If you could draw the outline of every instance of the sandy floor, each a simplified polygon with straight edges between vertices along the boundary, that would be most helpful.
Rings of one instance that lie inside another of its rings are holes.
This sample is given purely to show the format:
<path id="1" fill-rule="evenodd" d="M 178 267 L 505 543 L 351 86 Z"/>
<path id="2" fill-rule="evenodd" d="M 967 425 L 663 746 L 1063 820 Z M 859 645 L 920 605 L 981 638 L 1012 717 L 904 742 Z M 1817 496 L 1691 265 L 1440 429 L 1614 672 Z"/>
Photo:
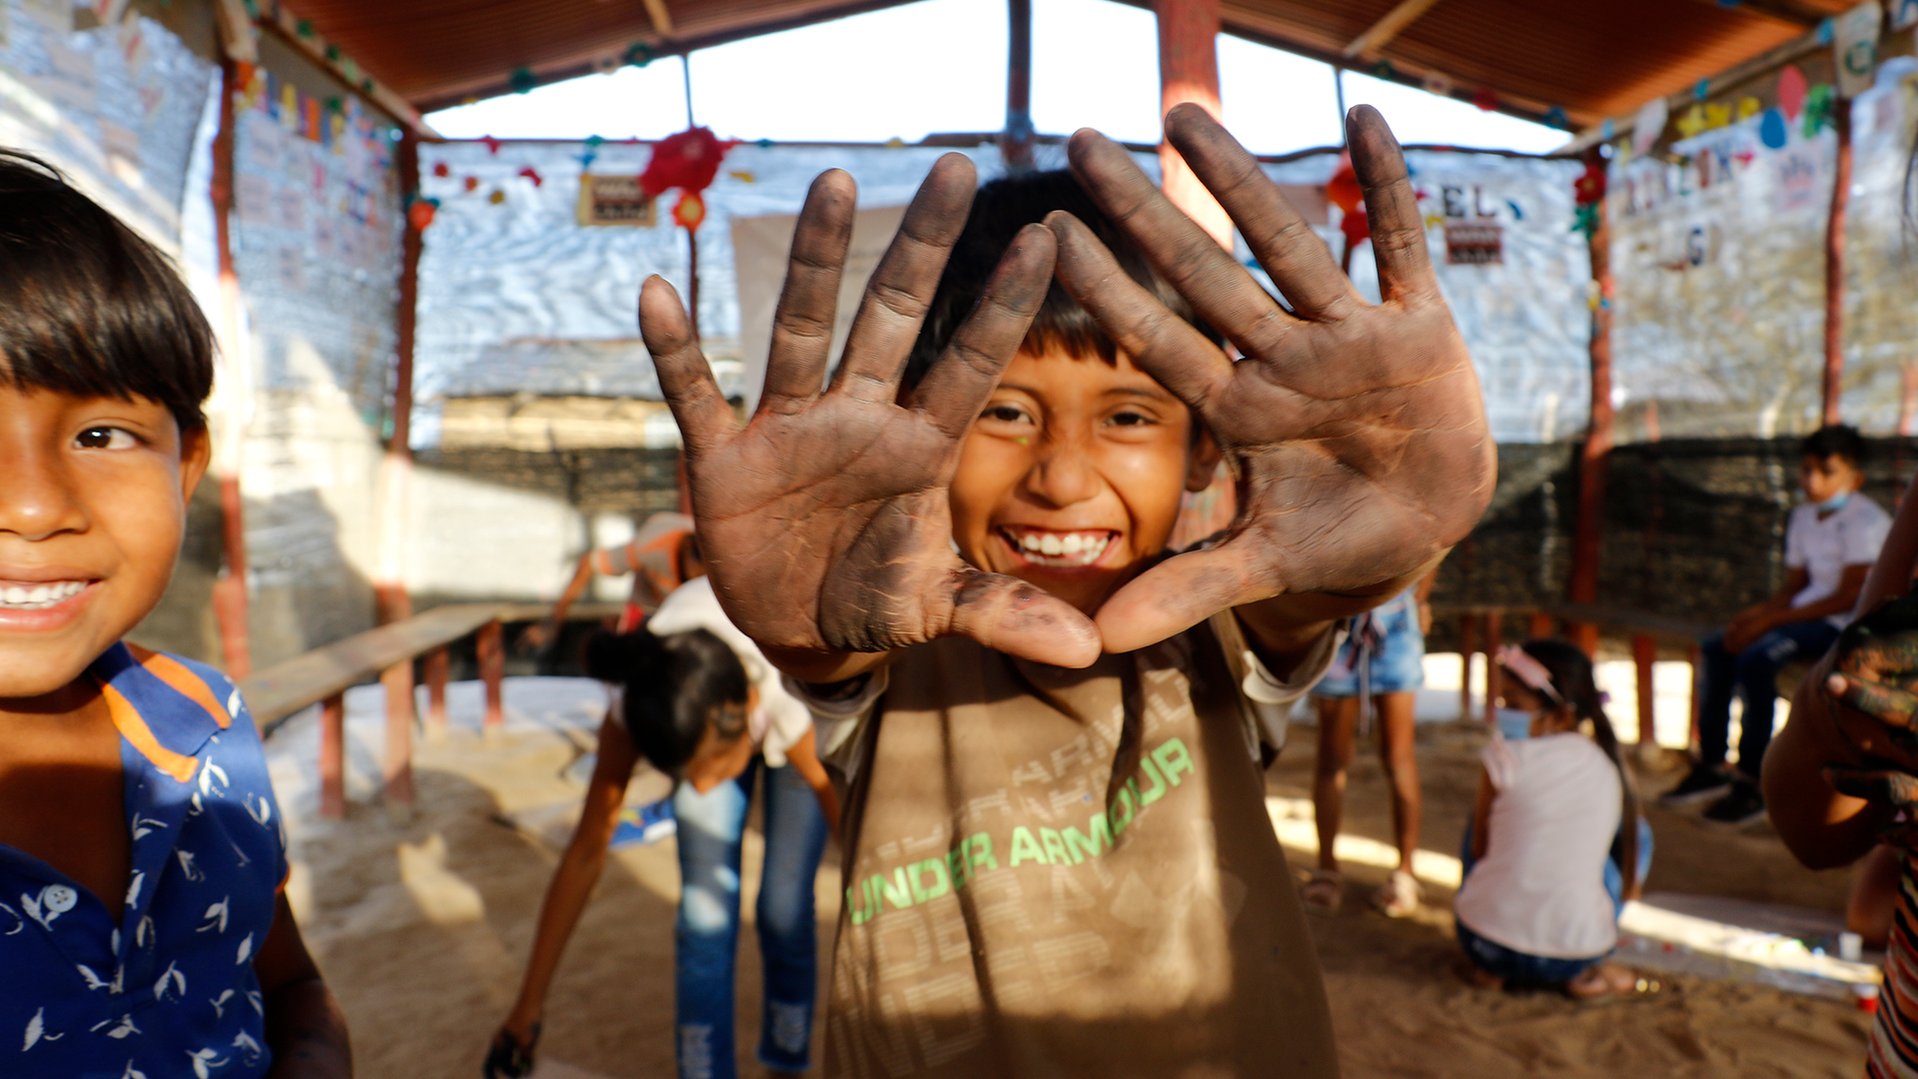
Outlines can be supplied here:
<path id="1" fill-rule="evenodd" d="M 311 781 L 313 719 L 299 719 L 269 745 L 296 849 L 292 893 L 304 932 L 351 1021 L 360 1075 L 381 1079 L 471 1076 L 515 991 L 542 893 L 558 853 L 530 822 L 560 820 L 581 788 L 565 775 L 586 744 L 597 700 L 591 684 L 509 683 L 510 726 L 488 737 L 476 732 L 476 690 L 455 686 L 453 731 L 421 745 L 418 756 L 419 812 L 410 820 L 396 820 L 371 797 L 377 727 L 354 723 L 352 811 L 344 823 L 317 820 Z M 1580 1008 L 1555 995 L 1487 992 L 1466 988 L 1455 976 L 1448 889 L 1428 884 L 1432 906 L 1416 918 L 1394 923 L 1367 911 L 1364 899 L 1386 871 L 1350 860 L 1344 913 L 1313 920 L 1347 1076 L 1854 1076 L 1860 1074 L 1867 1018 L 1847 1004 L 1785 993 L 1757 984 L 1660 975 L 1661 991 L 1642 999 Z M 677 875 L 671 842 L 616 850 L 553 989 L 541 1053 L 549 1079 L 672 1075 L 672 918 Z M 1799 870 L 1763 827 L 1739 834 L 1706 827 L 1692 816 L 1651 811 L 1659 850 L 1648 887 L 1662 891 L 1711 893 L 1836 910 L 1843 904 L 1846 877 Z M 1420 755 L 1426 801 L 1424 850 L 1453 854 L 1472 798 L 1478 729 L 1421 724 Z M 1375 762 L 1362 758 L 1351 777 L 1346 830 L 1359 840 L 1389 840 L 1386 791 Z M 1269 779 L 1275 807 L 1308 797 L 1313 731 L 1307 726 Z M 739 967 L 739 1015 L 758 1015 L 757 966 L 749 931 Z M 828 940 L 837 908 L 838 871 L 830 852 L 818 880 L 822 942 Z M 750 1076 L 756 1022 L 740 1029 L 740 1058 Z M 747 847 L 747 895 L 756 887 L 756 835 Z M 1313 864 L 1309 842 L 1291 848 L 1296 866 Z M 1656 791 L 1671 779 L 1649 771 L 1644 785 Z M 353 699 L 375 711 L 377 691 Z"/>

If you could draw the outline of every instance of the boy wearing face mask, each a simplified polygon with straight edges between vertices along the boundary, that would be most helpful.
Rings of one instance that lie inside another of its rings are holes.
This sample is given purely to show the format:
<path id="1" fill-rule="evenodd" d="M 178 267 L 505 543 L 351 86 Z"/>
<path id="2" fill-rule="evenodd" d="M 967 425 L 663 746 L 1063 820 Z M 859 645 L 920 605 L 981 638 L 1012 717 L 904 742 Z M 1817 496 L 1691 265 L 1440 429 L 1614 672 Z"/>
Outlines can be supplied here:
<path id="1" fill-rule="evenodd" d="M 1740 611 L 1721 633 L 1702 642 L 1698 758 L 1687 776 L 1660 800 L 1669 807 L 1716 799 L 1703 813 L 1708 820 L 1742 826 L 1765 814 L 1758 783 L 1763 757 L 1772 737 L 1777 674 L 1793 661 L 1815 659 L 1831 647 L 1846 622 L 1891 524 L 1887 512 L 1860 493 L 1865 444 L 1857 429 L 1845 424 L 1821 427 L 1801 443 L 1800 481 L 1807 502 L 1793 510 L 1786 532 L 1786 581 L 1774 596 Z M 1726 767 L 1732 694 L 1736 689 L 1745 701 L 1736 769 Z"/>

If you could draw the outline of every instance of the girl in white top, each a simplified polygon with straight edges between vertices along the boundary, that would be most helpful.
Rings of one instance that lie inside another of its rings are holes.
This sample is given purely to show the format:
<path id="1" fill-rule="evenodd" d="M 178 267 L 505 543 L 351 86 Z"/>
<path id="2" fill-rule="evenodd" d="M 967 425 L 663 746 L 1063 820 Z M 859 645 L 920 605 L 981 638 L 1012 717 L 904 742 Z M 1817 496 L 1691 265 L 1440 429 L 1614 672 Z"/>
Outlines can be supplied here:
<path id="1" fill-rule="evenodd" d="M 765 985 L 758 1059 L 768 1076 L 798 1075 L 809 1068 L 817 973 L 814 878 L 830 827 L 838 821 L 837 799 L 816 751 L 810 712 L 784 690 L 779 673 L 725 616 L 706 577 L 677 587 L 638 631 L 593 638 L 585 660 L 590 674 L 614 686 L 613 701 L 600 731 L 596 763 L 578 826 L 548 890 L 519 997 L 495 1037 L 484 1070 L 489 1079 L 517 1079 L 531 1074 L 545 998 L 565 944 L 602 869 L 633 769 L 641 758 L 674 778 L 681 891 L 675 934 L 675 1043 L 681 1079 L 731 1079 L 738 1074 L 734 1054 L 734 965 L 740 922 L 741 839 L 755 786 L 763 803 L 764 858 L 755 918 Z"/>
<path id="2" fill-rule="evenodd" d="M 1466 838 L 1465 877 L 1455 901 L 1458 936 L 1472 965 L 1472 981 L 1488 987 L 1510 984 L 1559 987 L 1580 1000 L 1631 990 L 1636 980 L 1630 972 L 1603 961 L 1616 947 L 1618 913 L 1624 899 L 1636 896 L 1649 862 L 1651 837 L 1642 820 L 1630 776 L 1621 764 L 1615 733 L 1604 711 L 1589 659 L 1576 646 L 1561 640 L 1532 640 L 1498 654 L 1504 677 L 1502 730 L 1524 730 L 1530 737 L 1510 741 L 1498 735 L 1486 749 L 1474 819 Z"/>

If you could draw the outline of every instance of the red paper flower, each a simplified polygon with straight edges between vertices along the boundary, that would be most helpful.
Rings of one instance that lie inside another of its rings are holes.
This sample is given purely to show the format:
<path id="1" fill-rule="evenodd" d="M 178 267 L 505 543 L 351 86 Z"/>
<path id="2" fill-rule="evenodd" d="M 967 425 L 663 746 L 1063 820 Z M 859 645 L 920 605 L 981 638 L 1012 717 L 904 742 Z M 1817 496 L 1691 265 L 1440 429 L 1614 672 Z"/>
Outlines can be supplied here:
<path id="1" fill-rule="evenodd" d="M 724 157 L 737 142 L 720 140 L 703 125 L 672 135 L 656 144 L 649 162 L 639 178 L 639 184 L 645 195 L 656 196 L 674 187 L 691 194 L 705 190 L 714 181 Z"/>
<path id="2" fill-rule="evenodd" d="M 450 167 L 446 162 L 435 163 L 432 169 L 432 175 L 438 178 L 447 178 L 450 174 Z"/>
<path id="3" fill-rule="evenodd" d="M 489 135 L 481 137 L 480 141 L 487 147 L 489 154 L 497 155 L 502 144 L 500 140 Z"/>
<path id="4" fill-rule="evenodd" d="M 520 169 L 516 175 L 530 180 L 536 188 L 540 187 L 543 183 L 543 179 L 537 170 L 531 166 L 527 166 Z"/>
<path id="5" fill-rule="evenodd" d="M 1585 171 L 1575 182 L 1575 205 L 1582 206 L 1596 204 L 1604 198 L 1607 188 L 1607 180 L 1605 168 L 1597 162 L 1588 162 Z"/>
<path id="6" fill-rule="evenodd" d="M 1370 238 L 1369 220 L 1363 210 L 1355 209 L 1344 213 L 1340 224 L 1340 228 L 1349 249 Z"/>
<path id="7" fill-rule="evenodd" d="M 706 216 L 706 209 L 702 197 L 696 192 L 688 191 L 683 193 L 673 208 L 672 214 L 675 224 L 689 231 L 695 231 L 703 222 Z"/>
<path id="8" fill-rule="evenodd" d="M 408 208 L 407 213 L 409 223 L 415 231 L 424 232 L 432 223 L 436 214 L 437 206 L 430 200 L 420 200 L 412 203 Z"/>
<path id="9" fill-rule="evenodd" d="M 1326 185 L 1327 199 L 1349 216 L 1355 212 L 1361 203 L 1363 194 L 1348 153 L 1342 154 L 1336 169 Z"/>

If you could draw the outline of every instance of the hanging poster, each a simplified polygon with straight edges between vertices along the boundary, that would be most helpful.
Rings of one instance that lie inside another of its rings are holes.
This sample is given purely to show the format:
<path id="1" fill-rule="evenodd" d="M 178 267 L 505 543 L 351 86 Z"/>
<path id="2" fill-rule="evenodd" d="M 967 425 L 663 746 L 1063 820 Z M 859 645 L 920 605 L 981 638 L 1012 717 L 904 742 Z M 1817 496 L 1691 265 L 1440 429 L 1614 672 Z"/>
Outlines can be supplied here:
<path id="1" fill-rule="evenodd" d="M 71 0 L 20 0 L 20 6 L 27 17 L 36 21 L 49 30 L 61 33 L 71 32 L 73 28 L 73 11 Z"/>
<path id="2" fill-rule="evenodd" d="M 1871 87 L 1876 67 L 1882 11 L 1878 0 L 1867 0 L 1837 18 L 1834 30 L 1834 65 L 1839 96 L 1848 100 Z"/>
<path id="3" fill-rule="evenodd" d="M 657 222 L 656 200 L 642 190 L 636 175 L 598 175 L 587 173 L 581 176 L 577 213 L 579 223 L 583 226 L 608 226 L 653 227 Z"/>

